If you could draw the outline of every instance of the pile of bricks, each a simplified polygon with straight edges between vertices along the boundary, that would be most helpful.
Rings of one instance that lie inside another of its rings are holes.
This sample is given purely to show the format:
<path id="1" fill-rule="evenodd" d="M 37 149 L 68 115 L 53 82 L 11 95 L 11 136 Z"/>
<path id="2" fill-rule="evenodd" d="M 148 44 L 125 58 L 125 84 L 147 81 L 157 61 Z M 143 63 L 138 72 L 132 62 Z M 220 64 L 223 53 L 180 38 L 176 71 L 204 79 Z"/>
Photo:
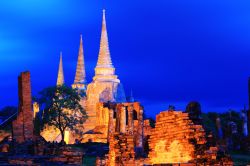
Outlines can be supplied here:
<path id="1" fill-rule="evenodd" d="M 68 164 L 77 165 L 81 165 L 82 163 L 83 152 L 77 149 L 76 149 L 69 147 L 62 147 L 60 151 L 61 151 L 61 154 L 55 156 L 48 160 L 50 161 L 50 162 Z"/>
<path id="2" fill-rule="evenodd" d="M 32 155 L 26 154 L 10 156 L 8 158 L 4 164 L 5 165 L 11 164 L 12 165 L 60 165 L 58 164 L 67 165 L 82 165 L 83 152 L 77 149 L 76 149 L 69 147 L 63 147 L 59 149 L 59 153 L 55 155 L 56 154 L 42 155 Z M 48 148 L 50 149 L 47 150 L 51 152 L 52 149 Z"/>
<path id="3" fill-rule="evenodd" d="M 113 166 L 121 164 L 130 165 L 134 165 L 135 160 L 134 143 L 133 135 L 124 134 L 120 133 L 114 133 L 110 140 L 109 151 L 108 160 L 107 164 L 111 166 Z"/>
<path id="4" fill-rule="evenodd" d="M 155 129 L 152 130 L 152 134 L 149 141 L 149 146 L 152 151 L 149 153 L 149 157 L 152 163 L 155 164 L 179 163 L 181 162 L 184 163 L 189 161 L 194 158 L 194 145 L 189 142 L 190 139 L 194 139 L 197 137 L 204 137 L 203 133 L 196 134 L 194 126 L 189 118 L 187 113 L 178 112 L 174 111 L 168 111 L 162 112 L 156 117 L 156 124 Z"/>
<path id="5" fill-rule="evenodd" d="M 196 164 L 202 162 L 202 163 L 206 162 L 206 164 L 215 164 L 220 163 L 221 160 L 218 160 L 217 157 L 218 147 L 206 147 L 206 135 L 202 125 L 195 125 L 189 117 L 188 113 L 185 113 L 177 111 L 164 111 L 156 116 L 156 125 L 151 134 L 149 141 L 149 146 L 151 150 L 149 154 L 149 160 L 151 164 L 161 164 L 186 163 L 190 163 Z M 230 163 L 229 158 L 226 163 Z"/>

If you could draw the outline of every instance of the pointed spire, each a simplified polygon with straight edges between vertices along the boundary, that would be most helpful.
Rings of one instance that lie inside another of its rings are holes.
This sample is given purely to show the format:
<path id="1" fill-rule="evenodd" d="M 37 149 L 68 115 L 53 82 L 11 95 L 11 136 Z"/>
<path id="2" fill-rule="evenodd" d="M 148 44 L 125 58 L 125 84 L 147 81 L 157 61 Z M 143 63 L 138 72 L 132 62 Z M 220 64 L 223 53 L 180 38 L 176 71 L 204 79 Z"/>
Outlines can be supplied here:
<path id="1" fill-rule="evenodd" d="M 60 58 L 59 67 L 57 81 L 57 86 L 65 84 L 64 83 L 64 76 L 63 67 L 62 56 L 62 52 L 60 52 Z"/>
<path id="2" fill-rule="evenodd" d="M 112 63 L 110 55 L 109 47 L 107 30 L 106 26 L 105 11 L 104 9 L 103 12 L 102 29 L 101 36 L 100 47 L 99 52 L 97 64 L 95 68 L 95 76 L 93 77 L 93 81 L 105 81 L 120 82 L 120 81 L 121 80 L 117 79 L 117 75 L 115 75 L 115 69 Z"/>
<path id="3" fill-rule="evenodd" d="M 109 47 L 107 31 L 106 24 L 105 11 L 103 8 L 102 28 L 101 38 L 100 45 L 100 46 L 97 65 L 96 67 L 98 68 L 99 67 L 104 67 L 113 68 L 112 62 L 111 60 Z"/>
<path id="4" fill-rule="evenodd" d="M 133 92 L 131 88 L 130 96 L 133 98 L 135 98 L 133 96 Z"/>
<path id="5" fill-rule="evenodd" d="M 80 35 L 80 43 L 78 55 L 77 67 L 74 81 L 74 84 L 81 83 L 85 83 L 86 81 L 86 77 L 85 68 L 84 59 L 83 48 L 82 35 Z"/>
<path id="6" fill-rule="evenodd" d="M 134 102 L 135 101 L 133 96 L 133 92 L 131 88 L 131 90 L 129 100 L 129 102 Z"/>

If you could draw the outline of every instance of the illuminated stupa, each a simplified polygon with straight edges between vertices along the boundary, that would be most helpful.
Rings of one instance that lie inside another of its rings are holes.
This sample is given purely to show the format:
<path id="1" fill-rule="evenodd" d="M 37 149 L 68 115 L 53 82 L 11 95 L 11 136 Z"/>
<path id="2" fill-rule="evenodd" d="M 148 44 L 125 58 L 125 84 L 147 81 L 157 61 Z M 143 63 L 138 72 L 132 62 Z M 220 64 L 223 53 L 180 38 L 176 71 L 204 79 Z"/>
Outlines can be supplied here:
<path id="1" fill-rule="evenodd" d="M 112 63 L 109 47 L 107 30 L 106 26 L 105 11 L 104 9 L 103 11 L 102 30 L 101 37 L 100 46 L 97 64 L 95 68 L 95 77 L 94 75 L 93 80 L 87 87 L 87 113 L 89 117 L 87 121 L 88 128 L 94 128 L 96 123 L 97 104 L 100 102 L 124 102 L 127 100 L 126 99 L 123 87 L 119 80 L 115 74 L 115 69 Z"/>
<path id="2" fill-rule="evenodd" d="M 74 82 L 72 85 L 72 88 L 77 88 L 82 90 L 86 90 L 86 76 L 84 60 L 83 43 L 82 38 L 82 34 L 80 37 L 80 45 L 79 47 L 78 58 L 76 72 Z"/>

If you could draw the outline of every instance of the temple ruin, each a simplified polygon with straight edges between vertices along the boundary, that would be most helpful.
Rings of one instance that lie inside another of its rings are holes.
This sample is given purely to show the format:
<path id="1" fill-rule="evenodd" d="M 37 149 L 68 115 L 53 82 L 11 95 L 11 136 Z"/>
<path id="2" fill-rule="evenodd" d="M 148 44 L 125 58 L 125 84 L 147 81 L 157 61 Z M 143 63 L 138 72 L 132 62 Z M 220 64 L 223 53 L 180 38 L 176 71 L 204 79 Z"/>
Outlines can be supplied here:
<path id="1" fill-rule="evenodd" d="M 149 154 L 148 162 L 151 164 L 171 164 L 175 163 L 180 164 L 201 164 L 203 163 L 209 165 L 220 165 L 222 164 L 233 165 L 229 158 L 218 159 L 217 155 L 218 151 L 218 147 L 209 145 L 208 146 L 205 131 L 202 125 L 196 125 L 190 118 L 189 114 L 179 111 L 168 110 L 162 112 L 156 116 L 156 125 L 154 129 L 152 129 L 149 144 L 151 150 Z"/>
<path id="2" fill-rule="evenodd" d="M 19 99 L 18 112 L 17 119 L 12 122 L 13 132 L 12 130 L 13 139 L 17 141 L 18 143 L 22 143 L 28 140 L 33 140 L 33 130 L 34 132 L 33 118 L 32 103 L 31 90 L 30 73 L 28 72 L 23 72 L 19 75 L 18 80 L 18 95 Z"/>

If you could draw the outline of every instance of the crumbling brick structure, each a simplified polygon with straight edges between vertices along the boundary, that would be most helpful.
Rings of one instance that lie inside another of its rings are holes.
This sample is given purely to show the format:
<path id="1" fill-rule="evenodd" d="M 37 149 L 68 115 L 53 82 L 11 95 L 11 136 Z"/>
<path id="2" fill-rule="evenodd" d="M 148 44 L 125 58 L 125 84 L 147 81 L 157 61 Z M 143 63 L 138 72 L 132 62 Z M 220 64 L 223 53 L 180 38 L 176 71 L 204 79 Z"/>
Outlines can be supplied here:
<path id="1" fill-rule="evenodd" d="M 97 104 L 97 110 L 96 117 L 97 121 L 96 126 L 92 131 L 92 133 L 85 133 L 82 142 L 86 142 L 88 139 L 94 142 L 101 142 L 105 143 L 109 142 L 110 137 L 110 133 L 114 133 L 116 131 L 120 133 L 125 133 L 129 130 L 131 130 L 132 129 L 127 126 L 132 126 L 133 130 L 132 132 L 134 136 L 134 143 L 136 147 L 141 148 L 143 147 L 143 136 L 144 138 L 143 130 L 144 126 L 143 113 L 143 108 L 140 104 L 139 102 L 114 103 L 110 102 L 101 102 Z M 130 113 L 131 117 L 129 115 Z"/>
<path id="2" fill-rule="evenodd" d="M 22 72 L 18 78 L 18 95 L 19 99 L 18 114 L 17 119 L 13 121 L 12 125 L 13 129 L 12 133 L 13 135 L 13 139 L 20 143 L 24 142 L 28 140 L 33 140 L 33 131 L 34 127 L 33 122 L 32 100 L 31 95 L 31 90 L 30 73 L 28 72 Z"/>
<path id="3" fill-rule="evenodd" d="M 233 165 L 229 158 L 217 159 L 218 147 L 207 147 L 206 144 L 207 142 L 205 132 L 202 125 L 195 125 L 192 120 L 190 120 L 188 113 L 184 113 L 179 111 L 164 111 L 156 116 L 156 125 L 151 134 L 149 141 L 149 146 L 151 150 L 149 154 L 149 162 L 152 164 L 162 164 L 183 163 L 200 164 L 213 165 L 217 165 L 224 164 Z"/>
<path id="4" fill-rule="evenodd" d="M 143 138 L 143 127 L 144 123 L 143 118 L 143 108 L 140 104 L 139 102 L 133 102 L 131 103 L 99 103 L 99 114 L 100 112 L 98 120 L 99 118 L 100 125 L 106 126 L 107 128 L 108 140 L 110 139 L 109 137 L 112 133 L 116 132 L 123 133 L 129 133 L 133 135 L 134 136 L 133 140 L 134 140 L 135 147 L 139 147 L 142 148 Z"/>
<path id="5" fill-rule="evenodd" d="M 121 103 L 113 103 L 107 102 L 109 103 L 99 103 L 99 113 L 98 117 L 99 121 L 99 125 L 103 125 L 107 126 L 108 136 L 109 148 L 109 152 L 108 156 L 105 161 L 105 165 L 112 166 L 125 165 L 132 166 L 140 164 L 142 165 L 141 161 L 135 159 L 136 155 L 135 148 L 142 149 L 143 151 L 143 127 L 144 123 L 143 118 L 143 109 L 139 102 Z M 97 160 L 98 166 L 103 160 Z M 108 124 L 106 119 L 106 118 L 108 119 Z"/>
<path id="6" fill-rule="evenodd" d="M 127 109 L 124 109 L 123 105 L 118 105 L 115 107 L 118 108 L 116 112 L 116 117 L 115 132 L 113 132 L 114 127 L 109 125 L 109 152 L 107 165 L 111 166 L 122 165 L 135 165 L 135 152 L 134 150 L 135 146 L 134 123 L 133 118 L 134 120 L 133 113 L 133 105 L 128 105 Z M 113 112 L 114 106 L 115 105 L 110 105 L 110 112 Z M 112 113 L 110 113 L 110 115 L 109 119 L 112 123 L 113 119 L 112 117 Z M 128 119 L 127 123 L 129 124 L 126 127 L 126 118 Z M 127 115 L 129 116 L 127 118 L 126 116 L 126 110 L 128 111 Z"/>
<path id="7" fill-rule="evenodd" d="M 115 132 L 117 133 L 112 134 L 109 145 L 109 152 L 107 165 L 109 166 L 124 165 L 129 165 L 134 166 L 135 164 L 135 160 L 134 141 L 134 136 L 128 133 L 124 134 Z"/>

